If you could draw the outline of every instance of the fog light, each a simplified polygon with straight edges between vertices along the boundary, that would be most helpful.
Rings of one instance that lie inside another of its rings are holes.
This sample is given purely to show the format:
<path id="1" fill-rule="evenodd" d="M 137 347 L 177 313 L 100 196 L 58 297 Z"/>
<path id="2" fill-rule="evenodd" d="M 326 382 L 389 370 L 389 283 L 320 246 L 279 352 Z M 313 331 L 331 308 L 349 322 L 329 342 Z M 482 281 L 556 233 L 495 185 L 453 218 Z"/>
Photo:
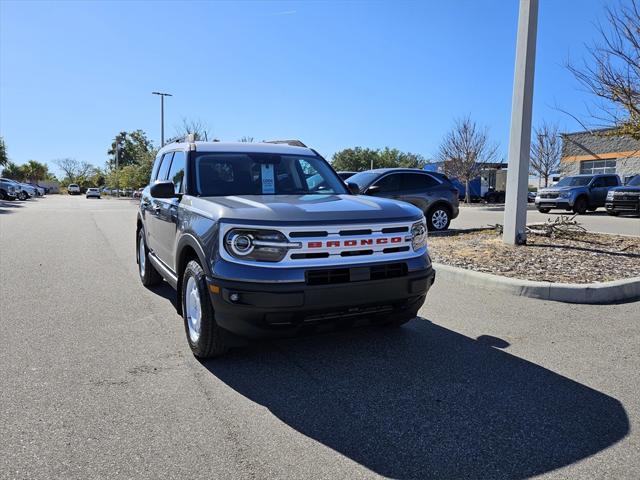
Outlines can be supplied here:
<path id="1" fill-rule="evenodd" d="M 235 303 L 236 301 L 237 303 L 240 299 L 240 295 L 237 293 L 231 293 L 229 297 L 230 300 Z"/>

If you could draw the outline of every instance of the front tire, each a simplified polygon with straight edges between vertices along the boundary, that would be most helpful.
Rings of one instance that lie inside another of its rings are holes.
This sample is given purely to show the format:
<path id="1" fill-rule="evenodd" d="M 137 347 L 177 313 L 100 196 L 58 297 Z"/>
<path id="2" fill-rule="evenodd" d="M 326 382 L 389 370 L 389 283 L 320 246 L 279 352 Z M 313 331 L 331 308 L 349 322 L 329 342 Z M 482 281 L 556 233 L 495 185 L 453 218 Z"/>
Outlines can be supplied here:
<path id="1" fill-rule="evenodd" d="M 205 359 L 220 356 L 227 352 L 228 348 L 222 331 L 215 321 L 213 308 L 211 304 L 204 272 L 197 261 L 193 260 L 187 264 L 182 279 L 182 308 L 187 340 L 195 357 Z"/>
<path id="2" fill-rule="evenodd" d="M 148 249 L 146 246 L 145 237 L 143 228 L 141 228 L 138 233 L 137 252 L 137 259 L 139 274 L 142 284 L 146 287 L 157 285 L 162 281 L 162 277 L 156 270 L 149 260 L 148 253 Z"/>
<path id="3" fill-rule="evenodd" d="M 432 207 L 428 212 L 426 216 L 428 231 L 442 231 L 446 230 L 449 226 L 451 221 L 451 213 L 449 208 L 445 206 L 439 206 Z"/>
<path id="4" fill-rule="evenodd" d="M 584 215 L 586 212 L 588 207 L 588 203 L 586 198 L 584 197 L 579 197 L 576 201 L 573 207 L 573 212 L 580 215 Z"/>
<path id="5" fill-rule="evenodd" d="M 23 191 L 18 194 L 18 199 L 22 201 L 26 201 L 28 198 L 28 196 L 26 192 Z"/>

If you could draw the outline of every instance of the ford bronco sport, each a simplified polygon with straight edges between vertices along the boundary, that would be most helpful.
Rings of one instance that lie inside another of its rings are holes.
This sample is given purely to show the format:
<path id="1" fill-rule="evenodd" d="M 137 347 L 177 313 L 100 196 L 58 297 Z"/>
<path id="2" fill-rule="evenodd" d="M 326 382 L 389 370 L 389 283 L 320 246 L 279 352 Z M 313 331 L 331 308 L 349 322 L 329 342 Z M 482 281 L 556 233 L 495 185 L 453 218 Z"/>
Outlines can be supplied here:
<path id="1" fill-rule="evenodd" d="M 142 192 L 137 222 L 137 261 L 142 284 L 150 286 L 164 279 L 177 291 L 177 308 L 183 317 L 187 339 L 194 354 L 203 358 L 221 355 L 241 337 L 284 336 L 365 322 L 399 325 L 415 317 L 435 276 L 427 250 L 427 230 L 424 216 L 418 208 L 398 201 L 356 194 L 357 186 L 345 184 L 327 162 L 315 150 L 291 145 L 179 141 L 161 148 L 154 164 L 150 184 Z"/>

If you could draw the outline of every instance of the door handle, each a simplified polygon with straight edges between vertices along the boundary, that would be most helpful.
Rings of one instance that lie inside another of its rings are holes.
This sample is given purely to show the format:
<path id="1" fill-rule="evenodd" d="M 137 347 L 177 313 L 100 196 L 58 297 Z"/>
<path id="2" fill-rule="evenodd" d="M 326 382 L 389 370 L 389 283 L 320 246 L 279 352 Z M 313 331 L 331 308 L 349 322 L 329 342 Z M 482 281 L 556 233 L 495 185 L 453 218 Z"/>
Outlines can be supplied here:
<path id="1" fill-rule="evenodd" d="M 155 213 L 159 213 L 161 210 L 161 206 L 157 205 L 154 205 L 153 208 L 153 210 Z"/>

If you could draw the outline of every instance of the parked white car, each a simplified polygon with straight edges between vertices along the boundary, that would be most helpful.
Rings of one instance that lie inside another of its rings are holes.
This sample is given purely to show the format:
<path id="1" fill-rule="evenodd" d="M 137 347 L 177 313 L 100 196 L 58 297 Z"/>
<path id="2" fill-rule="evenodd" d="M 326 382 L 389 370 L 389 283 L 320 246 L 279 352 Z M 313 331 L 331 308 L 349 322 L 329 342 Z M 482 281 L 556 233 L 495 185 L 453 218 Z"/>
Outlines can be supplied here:
<path id="1" fill-rule="evenodd" d="M 81 191 L 79 185 L 75 184 L 69 184 L 67 190 L 70 195 L 77 195 L 81 194 Z"/>
<path id="2" fill-rule="evenodd" d="M 100 190 L 97 188 L 88 188 L 86 192 L 86 198 L 90 198 L 92 197 L 97 198 L 101 198 Z"/>

